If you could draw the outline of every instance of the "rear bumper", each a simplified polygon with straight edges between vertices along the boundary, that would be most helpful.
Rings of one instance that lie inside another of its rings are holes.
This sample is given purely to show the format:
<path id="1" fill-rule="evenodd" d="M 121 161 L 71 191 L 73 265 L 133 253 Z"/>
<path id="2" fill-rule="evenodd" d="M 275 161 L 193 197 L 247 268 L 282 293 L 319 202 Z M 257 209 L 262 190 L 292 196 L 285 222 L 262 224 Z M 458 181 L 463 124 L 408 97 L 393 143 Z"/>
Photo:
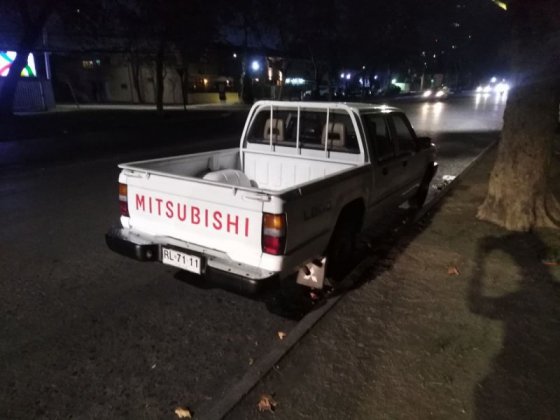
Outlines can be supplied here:
<path id="1" fill-rule="evenodd" d="M 148 262 L 161 262 L 162 248 L 164 245 L 175 246 L 164 242 L 160 242 L 144 236 L 133 233 L 128 229 L 117 227 L 109 229 L 105 236 L 106 243 L 111 250 L 117 253 L 139 261 Z M 278 273 L 263 273 L 264 275 L 249 277 L 232 272 L 231 269 L 220 269 L 212 266 L 213 260 L 208 259 L 203 272 L 204 277 L 213 284 L 228 289 L 232 289 L 244 293 L 257 293 L 268 288 L 279 279 Z M 221 267 L 225 266 L 222 261 L 220 265 Z"/>

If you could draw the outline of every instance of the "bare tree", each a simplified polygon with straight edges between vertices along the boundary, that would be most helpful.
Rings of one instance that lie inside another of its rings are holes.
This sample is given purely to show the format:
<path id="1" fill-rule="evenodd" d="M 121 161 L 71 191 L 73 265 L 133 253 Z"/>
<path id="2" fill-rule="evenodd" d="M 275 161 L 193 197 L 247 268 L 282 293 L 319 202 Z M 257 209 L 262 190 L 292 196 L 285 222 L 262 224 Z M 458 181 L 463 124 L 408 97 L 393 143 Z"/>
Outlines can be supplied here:
<path id="1" fill-rule="evenodd" d="M 173 67 L 180 72 L 184 101 L 186 105 L 186 97 L 185 86 L 189 61 L 198 59 L 201 51 L 213 43 L 218 14 L 210 13 L 206 10 L 220 10 L 218 0 L 207 1 L 197 0 L 178 2 L 169 2 L 162 0 L 137 0 L 131 1 L 119 0 L 123 11 L 121 17 L 123 36 L 127 38 L 130 51 L 142 51 L 142 56 L 146 62 L 150 61 L 155 64 L 155 89 L 156 107 L 159 113 L 163 112 L 164 86 L 166 71 L 166 67 Z"/>
<path id="2" fill-rule="evenodd" d="M 551 163 L 553 141 L 558 124 L 558 112 L 560 84 L 560 10 L 556 0 L 510 0 L 507 11 L 512 23 L 513 33 L 512 66 L 517 75 L 514 88 L 509 95 L 504 115 L 504 124 L 496 162 L 491 174 L 487 196 L 478 211 L 478 217 L 514 231 L 526 231 L 539 227 L 560 227 L 560 202 L 550 192 L 548 175 Z"/>

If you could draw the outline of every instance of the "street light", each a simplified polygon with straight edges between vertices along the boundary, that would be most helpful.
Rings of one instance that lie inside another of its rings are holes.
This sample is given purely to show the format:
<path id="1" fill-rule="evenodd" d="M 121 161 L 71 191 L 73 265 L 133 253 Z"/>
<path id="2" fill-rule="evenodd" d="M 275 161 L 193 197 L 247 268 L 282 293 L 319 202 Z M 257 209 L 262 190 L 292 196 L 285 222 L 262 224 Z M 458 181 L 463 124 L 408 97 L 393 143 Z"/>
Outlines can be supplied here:
<path id="1" fill-rule="evenodd" d="M 260 67 L 260 63 L 256 60 L 254 60 L 251 64 L 251 69 L 256 72 L 259 71 Z"/>

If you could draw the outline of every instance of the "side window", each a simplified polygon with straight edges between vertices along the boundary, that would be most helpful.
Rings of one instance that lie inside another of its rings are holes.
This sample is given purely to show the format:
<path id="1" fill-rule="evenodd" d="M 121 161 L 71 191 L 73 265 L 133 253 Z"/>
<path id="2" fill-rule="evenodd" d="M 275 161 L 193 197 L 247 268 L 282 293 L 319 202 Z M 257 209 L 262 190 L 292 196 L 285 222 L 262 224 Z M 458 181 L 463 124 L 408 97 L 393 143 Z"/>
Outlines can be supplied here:
<path id="1" fill-rule="evenodd" d="M 416 152 L 416 140 L 410 125 L 403 115 L 399 114 L 393 114 L 390 116 L 392 123 L 394 132 L 394 136 L 396 140 L 399 154 L 412 154 Z"/>
<path id="2" fill-rule="evenodd" d="M 388 131 L 384 116 L 380 115 L 366 114 L 364 118 L 365 127 L 373 144 L 373 148 L 375 155 L 377 161 L 381 162 L 395 158 L 395 148 Z"/>

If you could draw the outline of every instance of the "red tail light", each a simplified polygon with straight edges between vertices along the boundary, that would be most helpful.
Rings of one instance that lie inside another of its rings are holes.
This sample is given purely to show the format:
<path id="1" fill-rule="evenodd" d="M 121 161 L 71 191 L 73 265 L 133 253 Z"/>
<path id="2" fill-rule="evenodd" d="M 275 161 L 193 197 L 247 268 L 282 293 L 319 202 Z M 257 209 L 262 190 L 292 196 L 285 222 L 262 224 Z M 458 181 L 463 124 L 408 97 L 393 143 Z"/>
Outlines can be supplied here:
<path id="1" fill-rule="evenodd" d="M 127 195 L 128 197 L 127 190 L 127 184 L 125 184 L 119 183 L 119 202 L 120 212 L 121 216 L 124 216 L 129 217 L 128 202 Z"/>
<path id="2" fill-rule="evenodd" d="M 274 255 L 281 255 L 285 252 L 286 238 L 286 218 L 285 214 L 276 214 L 264 213 L 263 218 L 263 225 L 262 248 L 263 252 Z"/>

